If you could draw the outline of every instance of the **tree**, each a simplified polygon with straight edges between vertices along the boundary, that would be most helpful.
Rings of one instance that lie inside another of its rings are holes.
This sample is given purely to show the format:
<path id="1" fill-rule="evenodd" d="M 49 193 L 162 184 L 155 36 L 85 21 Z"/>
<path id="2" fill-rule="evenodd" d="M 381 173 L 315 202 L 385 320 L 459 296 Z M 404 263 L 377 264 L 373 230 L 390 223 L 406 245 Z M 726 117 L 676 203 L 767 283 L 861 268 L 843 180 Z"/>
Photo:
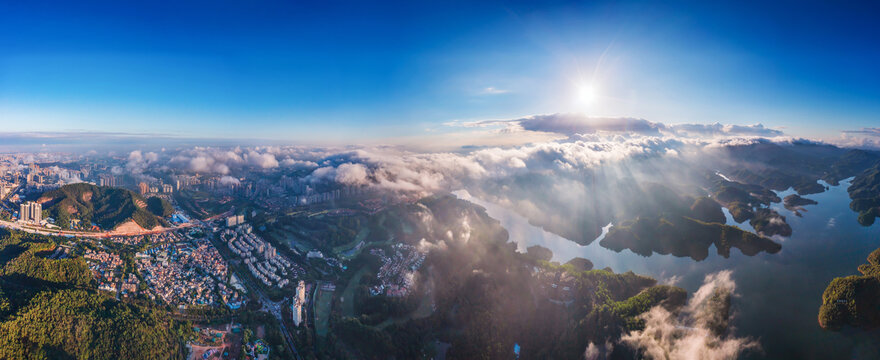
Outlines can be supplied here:
<path id="1" fill-rule="evenodd" d="M 156 216 L 165 217 L 171 216 L 173 213 L 173 208 L 169 202 L 163 199 L 156 197 L 151 197 L 147 199 L 147 209 Z"/>

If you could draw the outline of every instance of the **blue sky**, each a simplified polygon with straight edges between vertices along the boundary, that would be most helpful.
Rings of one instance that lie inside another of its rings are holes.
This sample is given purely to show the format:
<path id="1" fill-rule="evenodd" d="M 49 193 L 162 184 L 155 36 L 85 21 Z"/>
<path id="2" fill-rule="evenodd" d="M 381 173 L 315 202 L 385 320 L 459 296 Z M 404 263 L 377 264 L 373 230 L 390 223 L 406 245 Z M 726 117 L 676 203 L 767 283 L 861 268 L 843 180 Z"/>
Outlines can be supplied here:
<path id="1" fill-rule="evenodd" d="M 109 131 L 196 137 L 267 139 L 297 143 L 358 143 L 452 132 L 449 122 L 516 118 L 536 114 L 580 112 L 595 116 L 627 116 L 668 123 L 764 124 L 797 136 L 824 137 L 880 124 L 880 22 L 870 4 L 833 5 L 807 2 L 705 4 L 701 2 L 534 2 L 398 2 L 379 5 L 362 2 L 221 2 L 151 2 L 137 5 L 120 2 L 3 2 L 0 12 L 0 132 L 69 131 Z M 578 95 L 591 88 L 589 102 Z"/>

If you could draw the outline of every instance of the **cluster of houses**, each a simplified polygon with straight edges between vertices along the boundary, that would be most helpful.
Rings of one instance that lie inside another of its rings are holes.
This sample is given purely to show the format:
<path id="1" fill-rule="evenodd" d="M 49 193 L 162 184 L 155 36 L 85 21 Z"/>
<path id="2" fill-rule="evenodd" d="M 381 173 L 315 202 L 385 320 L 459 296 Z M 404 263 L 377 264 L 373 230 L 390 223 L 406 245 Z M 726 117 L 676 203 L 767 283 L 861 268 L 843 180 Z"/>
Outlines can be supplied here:
<path id="1" fill-rule="evenodd" d="M 147 235 L 127 236 L 113 236 L 108 238 L 113 242 L 132 246 L 142 244 L 140 243 L 146 239 L 150 243 L 174 243 L 186 240 L 184 236 L 174 230 L 170 232 L 165 232 Z"/>
<path id="2" fill-rule="evenodd" d="M 94 251 L 88 248 L 84 253 L 83 257 L 88 260 L 88 266 L 98 282 L 98 287 L 100 290 L 116 292 L 118 289 L 119 283 L 121 279 L 120 268 L 123 264 L 122 259 L 117 254 L 109 253 L 102 251 Z"/>
<path id="3" fill-rule="evenodd" d="M 190 305 L 218 305 L 225 304 L 233 309 L 241 306 L 243 299 L 236 289 L 227 285 L 228 271 L 227 265 L 216 249 L 207 240 L 194 240 L 190 242 L 174 243 L 166 243 L 137 254 L 137 266 L 148 286 L 151 298 L 159 297 L 166 303 L 183 307 Z"/>
<path id="4" fill-rule="evenodd" d="M 550 302 L 559 305 L 569 306 L 573 303 L 575 294 L 573 290 L 575 289 L 577 281 L 572 275 L 567 272 L 559 270 L 542 270 L 535 275 L 540 285 L 538 293 L 544 297 Z"/>
<path id="5" fill-rule="evenodd" d="M 380 284 L 371 287 L 369 292 L 373 295 L 385 294 L 386 296 L 399 297 L 405 296 L 412 290 L 414 283 L 414 273 L 420 268 L 424 261 L 427 254 L 419 251 L 413 246 L 399 243 L 392 246 L 393 255 L 388 256 L 383 249 L 371 249 L 370 253 L 380 258 L 383 263 L 377 275 Z"/>
<path id="6" fill-rule="evenodd" d="M 144 236 L 112 236 L 109 240 L 113 242 L 131 246 L 138 245 L 144 240 Z"/>
<path id="7" fill-rule="evenodd" d="M 268 286 L 276 286 L 281 289 L 288 284 L 288 270 L 294 268 L 290 261 L 277 254 L 276 249 L 269 243 L 252 233 L 252 227 L 247 224 L 237 226 L 235 229 L 228 228 L 221 231 L 221 239 L 225 241 L 230 251 L 242 258 L 253 276 Z"/>
<path id="8" fill-rule="evenodd" d="M 138 290 L 138 286 L 140 282 L 136 275 L 130 272 L 127 277 L 122 282 L 120 285 L 120 293 L 126 295 L 133 294 L 131 295 L 137 294 Z"/>

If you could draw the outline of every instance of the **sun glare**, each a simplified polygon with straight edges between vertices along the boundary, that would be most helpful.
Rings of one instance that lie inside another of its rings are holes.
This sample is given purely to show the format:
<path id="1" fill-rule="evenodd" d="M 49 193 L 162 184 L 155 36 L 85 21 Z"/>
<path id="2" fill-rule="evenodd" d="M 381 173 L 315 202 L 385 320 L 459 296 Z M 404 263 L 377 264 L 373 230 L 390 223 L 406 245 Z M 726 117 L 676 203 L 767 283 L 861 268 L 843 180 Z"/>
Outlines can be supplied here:
<path id="1" fill-rule="evenodd" d="M 575 103 L 581 106 L 588 106 L 593 104 L 596 100 L 597 95 L 595 86 L 590 83 L 583 83 L 578 85 L 575 94 Z"/>

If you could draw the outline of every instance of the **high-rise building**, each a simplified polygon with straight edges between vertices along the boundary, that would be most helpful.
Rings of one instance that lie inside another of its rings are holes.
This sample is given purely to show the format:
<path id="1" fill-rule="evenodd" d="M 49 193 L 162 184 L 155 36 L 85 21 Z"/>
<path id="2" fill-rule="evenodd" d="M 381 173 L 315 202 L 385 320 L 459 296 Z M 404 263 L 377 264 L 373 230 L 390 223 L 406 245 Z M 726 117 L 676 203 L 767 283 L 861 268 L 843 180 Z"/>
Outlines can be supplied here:
<path id="1" fill-rule="evenodd" d="M 303 307 L 305 306 L 306 298 L 306 287 L 304 281 L 300 281 L 297 286 L 296 295 L 292 308 L 293 318 L 294 323 L 297 327 L 303 320 Z"/>
<path id="2" fill-rule="evenodd" d="M 40 224 L 42 218 L 42 207 L 40 203 L 34 202 L 27 202 L 20 205 L 19 220 L 23 222 Z"/>
<path id="3" fill-rule="evenodd" d="M 144 182 L 140 182 L 138 186 L 139 186 L 139 190 L 142 195 L 144 195 L 148 193 L 149 191 L 149 185 Z"/>
<path id="4" fill-rule="evenodd" d="M 101 175 L 99 179 L 99 185 L 102 186 L 108 186 L 113 187 L 117 186 L 117 178 L 112 175 L 108 175 L 104 174 L 106 175 Z"/>
<path id="5" fill-rule="evenodd" d="M 234 215 L 226 218 L 226 225 L 227 227 L 231 227 L 244 224 L 244 215 Z"/>

